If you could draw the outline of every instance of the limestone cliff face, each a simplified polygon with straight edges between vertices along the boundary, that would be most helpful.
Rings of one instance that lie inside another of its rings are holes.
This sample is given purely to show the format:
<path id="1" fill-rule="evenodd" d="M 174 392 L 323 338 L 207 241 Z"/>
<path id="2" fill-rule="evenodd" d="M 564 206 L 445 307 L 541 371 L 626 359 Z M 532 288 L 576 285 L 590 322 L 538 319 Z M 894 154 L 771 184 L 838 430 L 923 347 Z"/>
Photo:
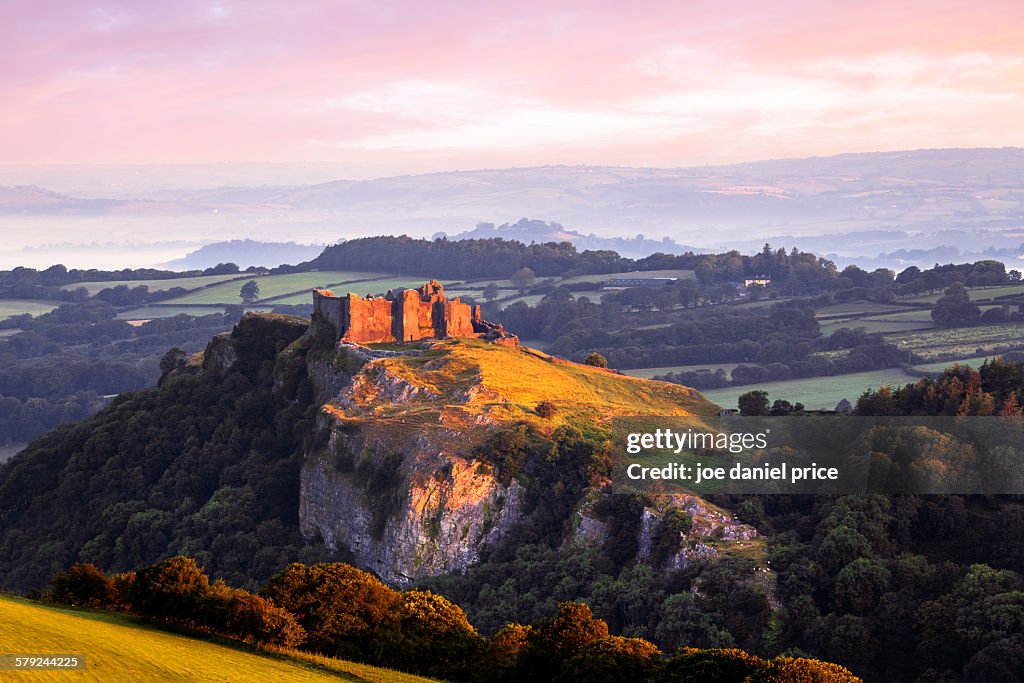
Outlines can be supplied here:
<path id="1" fill-rule="evenodd" d="M 727 513 L 692 495 L 674 494 L 658 496 L 658 509 L 648 507 L 642 510 L 639 522 L 637 559 L 642 561 L 651 559 L 655 534 L 662 522 L 664 511 L 671 507 L 684 511 L 690 518 L 692 526 L 688 532 L 680 533 L 678 550 L 665 561 L 664 568 L 670 570 L 684 569 L 695 561 L 709 559 L 722 553 L 743 552 L 757 546 L 759 537 L 755 527 L 739 522 Z M 567 542 L 597 547 L 602 544 L 608 536 L 608 524 L 594 516 L 591 505 L 584 505 L 577 513 L 574 535 Z"/>
<path id="2" fill-rule="evenodd" d="M 320 538 L 329 548 L 351 551 L 355 563 L 397 586 L 437 574 L 464 571 L 515 525 L 524 520 L 523 491 L 515 476 L 540 486 L 527 472 L 511 473 L 477 456 L 477 448 L 500 431 L 529 425 L 530 438 L 545 443 L 561 425 L 607 425 L 615 415 L 650 411 L 670 415 L 716 414 L 718 409 L 693 391 L 677 385 L 641 380 L 556 360 L 530 349 L 508 348 L 476 339 L 429 340 L 396 348 L 369 348 L 348 342 L 337 344 L 313 325 L 308 338 L 313 345 L 306 357 L 306 368 L 321 408 L 317 430 L 305 448 L 301 480 L 299 519 L 302 533 L 309 540 Z M 597 538 L 608 534 L 600 524 L 583 524 Z"/>
<path id="3" fill-rule="evenodd" d="M 359 566 L 369 569 L 391 584 L 402 585 L 423 577 L 463 571 L 478 559 L 482 549 L 502 536 L 520 517 L 520 486 L 514 481 L 507 485 L 500 484 L 485 464 L 470 455 L 478 434 L 489 430 L 486 422 L 467 429 L 461 411 L 441 408 L 451 398 L 436 389 L 396 375 L 379 354 L 351 347 L 342 350 L 365 364 L 354 375 L 323 362 L 311 363 L 309 369 L 319 394 L 330 396 L 319 421 L 320 432 L 317 444 L 307 452 L 301 474 L 300 527 L 305 538 L 321 538 L 329 548 L 350 550 Z M 393 405 L 406 408 L 401 416 L 387 415 Z"/>

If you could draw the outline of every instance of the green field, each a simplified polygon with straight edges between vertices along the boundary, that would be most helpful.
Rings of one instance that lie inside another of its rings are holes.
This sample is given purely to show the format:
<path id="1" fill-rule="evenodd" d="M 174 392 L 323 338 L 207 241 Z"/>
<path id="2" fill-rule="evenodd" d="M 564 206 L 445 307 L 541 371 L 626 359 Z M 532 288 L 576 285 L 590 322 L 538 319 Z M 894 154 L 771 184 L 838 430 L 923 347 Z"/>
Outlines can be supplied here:
<path id="1" fill-rule="evenodd" d="M 37 300 L 0 299 L 0 319 L 5 319 L 16 315 L 29 314 L 33 316 L 37 316 L 51 311 L 57 308 L 61 302 Z"/>
<path id="2" fill-rule="evenodd" d="M 987 360 L 993 358 L 988 356 L 978 357 L 922 364 L 913 366 L 915 369 L 924 372 L 941 372 L 950 367 L 957 364 L 977 369 Z"/>
<path id="3" fill-rule="evenodd" d="M 809 409 L 833 409 L 839 401 L 846 397 L 852 404 L 865 390 L 891 384 L 899 386 L 915 381 L 916 377 L 908 375 L 899 369 L 888 369 L 844 375 L 788 380 L 702 391 L 701 393 L 709 400 L 726 408 L 736 408 L 739 395 L 754 390 L 769 391 L 769 400 L 781 399 L 802 403 Z"/>
<path id="4" fill-rule="evenodd" d="M 196 289 L 231 280 L 241 279 L 245 277 L 244 273 L 229 274 L 148 280 L 129 280 L 86 282 L 64 285 L 61 289 L 74 290 L 83 287 L 88 290 L 90 296 L 94 295 L 103 289 L 126 285 L 131 288 L 144 285 L 148 287 L 151 292 L 164 291 L 177 287 L 188 289 Z"/>
<path id="5" fill-rule="evenodd" d="M 815 313 L 817 317 L 840 316 L 857 317 L 867 315 L 882 313 L 907 311 L 909 307 L 890 304 L 883 304 L 859 300 L 856 301 L 834 304 L 816 309 Z M 914 310 L 923 310 L 928 314 L 928 309 L 910 309 Z"/>
<path id="6" fill-rule="evenodd" d="M 1020 284 L 999 286 L 993 287 L 971 288 L 968 291 L 969 298 L 973 301 L 977 301 L 990 299 L 1001 296 L 1016 295 L 1024 296 L 1024 283 Z M 904 301 L 915 302 L 934 303 L 945 294 L 941 292 L 936 293 L 911 297 Z"/>
<path id="7" fill-rule="evenodd" d="M 338 660 L 300 653 L 264 653 L 241 646 L 235 647 L 157 630 L 137 619 L 118 614 L 60 608 L 0 595 L 0 654 L 56 654 L 85 656 L 85 670 L 65 671 L 0 672 L 0 681 L 83 681 L 103 683 L 111 681 L 190 681 L 248 683 L 275 681 L 308 683 L 347 681 L 377 683 L 425 683 L 428 679 Z"/>
<path id="8" fill-rule="evenodd" d="M 312 302 L 310 290 L 317 287 L 334 288 L 336 294 L 343 294 L 350 291 L 363 295 L 368 293 L 383 294 L 389 289 L 417 287 L 423 283 L 423 278 L 397 276 L 384 273 L 345 271 L 319 271 L 243 278 L 242 280 L 206 288 L 165 302 L 179 305 L 200 304 L 240 304 L 239 291 L 243 283 L 251 279 L 259 284 L 261 301 L 284 304 Z"/>
<path id="9" fill-rule="evenodd" d="M 940 329 L 889 335 L 885 338 L 887 342 L 895 344 L 902 349 L 909 350 L 927 359 L 939 358 L 944 355 L 955 357 L 969 357 L 991 352 L 998 347 L 1011 347 L 1018 348 L 1024 346 L 1024 323 L 1008 323 L 1004 324 L 962 328 Z"/>
<path id="10" fill-rule="evenodd" d="M 643 368 L 623 370 L 623 374 L 641 378 L 648 379 L 658 375 L 691 371 L 708 370 L 712 372 L 720 368 L 724 370 L 727 376 L 731 376 L 732 370 L 740 364 L 738 363 L 712 363 L 714 364 L 670 366 Z"/>
<path id="11" fill-rule="evenodd" d="M 827 336 L 842 328 L 856 329 L 863 328 L 868 333 L 875 333 L 892 334 L 934 328 L 934 324 L 930 320 L 917 322 L 913 320 L 889 320 L 890 316 L 874 318 L 859 318 L 829 321 L 818 324 L 823 335 Z"/>

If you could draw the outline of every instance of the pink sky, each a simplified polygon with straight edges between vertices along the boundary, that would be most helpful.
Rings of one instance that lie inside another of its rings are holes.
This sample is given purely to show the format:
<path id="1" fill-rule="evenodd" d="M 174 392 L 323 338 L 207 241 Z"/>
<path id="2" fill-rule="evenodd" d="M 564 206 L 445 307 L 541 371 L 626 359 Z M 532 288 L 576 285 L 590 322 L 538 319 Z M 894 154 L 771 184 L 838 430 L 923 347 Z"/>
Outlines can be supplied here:
<path id="1" fill-rule="evenodd" d="M 0 164 L 85 164 L 302 161 L 339 163 L 356 175 L 563 163 L 672 166 L 926 147 L 1024 146 L 1024 3 L 1020 0 L 835 2 L 739 0 L 735 2 L 538 2 L 526 0 L 497 7 L 482 2 L 342 2 L 291 0 L 196 2 L 41 0 L 0 4 Z"/>

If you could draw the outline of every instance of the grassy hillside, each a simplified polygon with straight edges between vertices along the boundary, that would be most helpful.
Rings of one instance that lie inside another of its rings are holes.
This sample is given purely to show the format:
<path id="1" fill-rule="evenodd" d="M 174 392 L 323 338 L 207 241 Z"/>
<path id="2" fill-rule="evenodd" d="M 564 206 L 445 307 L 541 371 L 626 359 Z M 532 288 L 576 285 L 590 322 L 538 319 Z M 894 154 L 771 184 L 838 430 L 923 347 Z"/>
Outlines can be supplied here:
<path id="1" fill-rule="evenodd" d="M 86 658 L 86 670 L 72 671 L 1 672 L 0 679 L 7 681 L 167 681 L 229 681 L 236 683 L 275 681 L 312 683 L 344 681 L 378 683 L 428 683 L 429 679 L 340 660 L 290 651 L 265 653 L 160 631 L 133 618 L 118 614 L 64 609 L 0 595 L 0 652 L 15 654 L 80 654 Z"/>
<path id="2" fill-rule="evenodd" d="M 253 278 L 260 286 L 260 300 L 278 299 L 287 295 L 294 295 L 300 298 L 296 301 L 281 299 L 280 303 L 311 303 L 310 290 L 315 287 L 337 287 L 339 295 L 349 290 L 363 295 L 367 293 L 383 293 L 397 287 L 413 287 L 422 284 L 423 278 L 395 276 L 384 273 L 345 271 L 316 271 L 243 278 L 243 282 Z M 230 282 L 199 290 L 168 301 L 170 303 L 183 305 L 196 304 L 238 304 L 241 282 Z"/>
<path id="3" fill-rule="evenodd" d="M 395 405 L 387 395 L 376 388 L 356 396 L 356 405 L 349 404 L 348 414 L 370 413 L 376 418 L 394 416 L 407 423 L 417 413 L 425 423 L 436 423 L 439 411 L 451 418 L 453 412 L 484 413 L 497 418 L 531 421 L 537 420 L 536 405 L 548 401 L 557 408 L 558 420 L 577 419 L 604 421 L 617 415 L 715 415 L 719 409 L 694 390 L 680 385 L 649 381 L 601 369 L 560 360 L 534 349 L 513 349 L 473 339 L 456 339 L 426 344 L 426 349 L 415 355 L 400 355 L 375 362 L 377 384 L 397 380 L 415 387 L 418 398 Z"/>
<path id="4" fill-rule="evenodd" d="M 9 299 L 0 299 L 0 320 L 16 315 L 27 314 L 35 316 L 50 312 L 59 306 L 60 302 L 43 301 L 39 300 Z"/>

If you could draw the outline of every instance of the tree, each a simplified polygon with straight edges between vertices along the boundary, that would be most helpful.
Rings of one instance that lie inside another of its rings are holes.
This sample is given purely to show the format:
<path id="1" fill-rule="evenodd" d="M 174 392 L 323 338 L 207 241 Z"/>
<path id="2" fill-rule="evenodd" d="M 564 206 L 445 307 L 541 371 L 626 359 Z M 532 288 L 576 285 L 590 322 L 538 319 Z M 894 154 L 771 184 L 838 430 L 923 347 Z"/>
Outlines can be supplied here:
<path id="1" fill-rule="evenodd" d="M 491 282 L 483 289 L 482 294 L 483 298 L 488 301 L 492 301 L 498 298 L 500 294 L 500 289 L 496 283 Z"/>
<path id="2" fill-rule="evenodd" d="M 117 592 L 112 578 L 106 576 L 103 571 L 91 564 L 76 563 L 67 570 L 54 576 L 48 587 L 47 598 L 55 603 L 103 609 L 107 609 L 116 604 Z"/>
<path id="3" fill-rule="evenodd" d="M 371 574 L 342 563 L 322 563 L 311 566 L 294 563 L 271 579 L 261 592 L 262 596 L 270 599 L 277 605 L 294 614 L 307 633 L 307 645 L 312 649 L 345 657 L 378 662 L 387 655 L 380 640 L 380 630 L 391 615 L 392 608 L 401 595 L 386 586 Z"/>
<path id="4" fill-rule="evenodd" d="M 939 298 L 931 315 L 936 324 L 943 327 L 960 327 L 973 325 L 977 323 L 981 316 L 980 308 L 975 304 L 971 302 L 967 291 L 961 283 L 955 281 L 945 292 L 943 297 Z"/>
<path id="5" fill-rule="evenodd" d="M 428 591 L 411 590 L 401 593 L 393 608 L 381 638 L 388 664 L 401 669 L 452 680 L 466 680 L 475 657 L 485 643 L 478 635 L 461 608 L 444 598 Z"/>
<path id="6" fill-rule="evenodd" d="M 731 683 L 743 681 L 764 665 L 764 660 L 739 649 L 699 649 L 686 647 L 681 649 L 668 660 L 656 680 L 660 683 L 686 683 L 698 681 L 705 683 Z"/>
<path id="7" fill-rule="evenodd" d="M 753 683 L 862 683 L 862 679 L 854 675 L 847 669 L 839 665 L 813 659 L 784 657 L 780 656 L 770 661 L 745 680 Z"/>
<path id="8" fill-rule="evenodd" d="M 764 416 L 769 415 L 769 407 L 768 392 L 761 390 L 754 390 L 740 395 L 738 399 L 738 406 L 741 415 L 748 416 Z"/>
<path id="9" fill-rule="evenodd" d="M 535 272 L 530 267 L 523 267 L 512 275 L 511 280 L 514 286 L 519 290 L 520 294 L 525 294 L 525 292 L 534 282 L 536 278 Z"/>
<path id="10" fill-rule="evenodd" d="M 251 304 L 259 299 L 260 288 L 256 280 L 249 280 L 241 287 L 239 296 L 244 304 Z"/>
<path id="11" fill-rule="evenodd" d="M 161 358 L 159 366 L 162 374 L 165 375 L 184 366 L 187 355 L 183 350 L 178 347 L 173 347 Z"/>
<path id="12" fill-rule="evenodd" d="M 608 362 L 606 358 L 600 354 L 594 352 L 587 356 L 584 362 L 587 365 L 595 367 L 604 368 L 608 368 Z"/>
<path id="13" fill-rule="evenodd" d="M 192 558 L 177 556 L 139 570 L 128 592 L 128 600 L 134 611 L 144 615 L 194 621 L 199 613 L 199 607 L 202 601 L 209 593 L 209 581 L 203 570 Z"/>

